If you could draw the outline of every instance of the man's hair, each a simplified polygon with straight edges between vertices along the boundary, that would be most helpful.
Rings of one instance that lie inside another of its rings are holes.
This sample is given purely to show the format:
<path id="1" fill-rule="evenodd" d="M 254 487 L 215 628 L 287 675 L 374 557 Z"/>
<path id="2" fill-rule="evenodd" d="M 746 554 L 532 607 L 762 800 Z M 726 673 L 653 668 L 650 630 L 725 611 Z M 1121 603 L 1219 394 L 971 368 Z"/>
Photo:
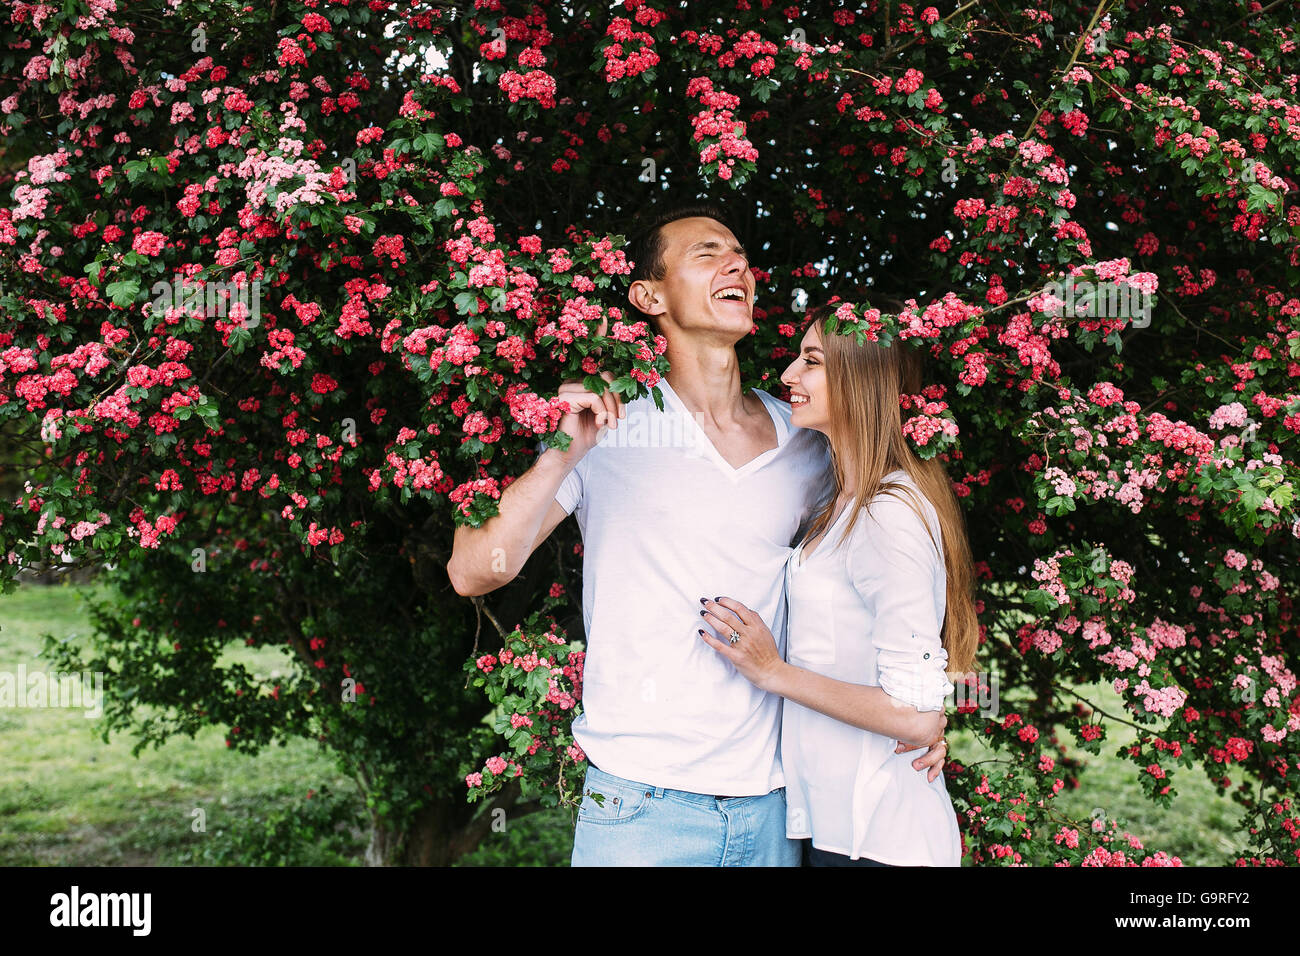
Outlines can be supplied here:
<path id="1" fill-rule="evenodd" d="M 714 219 L 735 233 L 726 213 L 719 205 L 701 202 L 673 206 L 661 209 L 653 209 L 639 217 L 634 223 L 625 252 L 635 265 L 628 281 L 657 280 L 665 278 L 666 268 L 663 259 L 664 244 L 661 232 L 664 226 L 679 219 L 698 217 Z"/>

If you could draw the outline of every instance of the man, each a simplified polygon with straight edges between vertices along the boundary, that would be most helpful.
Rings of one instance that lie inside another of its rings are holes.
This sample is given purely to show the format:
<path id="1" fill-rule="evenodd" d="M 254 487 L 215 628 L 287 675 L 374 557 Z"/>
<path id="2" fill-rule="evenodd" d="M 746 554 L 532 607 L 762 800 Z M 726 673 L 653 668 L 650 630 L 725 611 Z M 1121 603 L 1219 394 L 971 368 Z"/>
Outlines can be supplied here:
<path id="1" fill-rule="evenodd" d="M 477 529 L 458 527 L 448 573 L 458 594 L 485 594 L 515 577 L 530 554 L 569 513 L 576 513 L 584 542 L 583 611 L 587 641 L 583 708 L 572 732 L 590 760 L 573 850 L 573 865 L 799 865 L 800 845 L 786 838 L 784 782 L 778 752 L 781 700 L 755 688 L 698 637 L 704 601 L 727 594 L 758 612 L 784 645 L 784 566 L 798 527 L 828 491 L 829 450 L 820 432 L 790 427 L 791 405 L 757 390 L 743 394 L 734 346 L 752 330 L 755 284 L 744 250 L 716 207 L 691 205 L 660 213 L 635 236 L 628 250 L 634 264 L 628 300 L 665 337 L 671 370 L 662 382 L 664 412 L 648 396 L 624 404 L 611 391 L 599 396 L 572 382 L 557 391 L 573 409 L 559 424 L 573 439 L 567 452 L 549 449 L 501 495 L 500 514 Z M 937 744 L 913 764 L 922 772 L 941 764 L 945 748 Z M 493 554 L 506 556 L 506 573 L 492 573 Z"/>

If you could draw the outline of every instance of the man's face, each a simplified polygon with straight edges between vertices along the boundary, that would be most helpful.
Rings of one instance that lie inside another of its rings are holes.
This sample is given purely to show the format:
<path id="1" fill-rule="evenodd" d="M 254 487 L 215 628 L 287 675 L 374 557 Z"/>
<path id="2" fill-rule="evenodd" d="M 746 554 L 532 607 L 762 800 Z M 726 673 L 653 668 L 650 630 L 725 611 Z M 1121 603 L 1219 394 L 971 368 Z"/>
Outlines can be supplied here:
<path id="1" fill-rule="evenodd" d="M 641 293 L 645 295 L 643 311 L 656 316 L 667 316 L 670 324 L 684 330 L 708 330 L 724 332 L 733 343 L 748 334 L 753 324 L 755 279 L 749 269 L 745 252 L 732 232 L 720 223 L 710 218 L 694 217 L 672 221 L 661 229 L 665 278 L 644 283 Z"/>

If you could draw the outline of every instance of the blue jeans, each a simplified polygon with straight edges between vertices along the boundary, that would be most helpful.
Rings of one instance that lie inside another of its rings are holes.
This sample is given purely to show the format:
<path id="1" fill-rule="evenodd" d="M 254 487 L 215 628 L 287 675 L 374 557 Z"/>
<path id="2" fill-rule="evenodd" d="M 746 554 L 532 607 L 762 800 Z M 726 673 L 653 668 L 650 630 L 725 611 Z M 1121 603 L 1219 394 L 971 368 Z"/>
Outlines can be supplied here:
<path id="1" fill-rule="evenodd" d="M 800 866 L 800 843 L 786 838 L 786 803 L 784 787 L 758 796 L 720 797 L 658 787 L 613 776 L 589 764 L 576 827 L 571 865 L 576 866 Z M 600 805 L 592 798 L 593 793 L 605 796 Z"/>

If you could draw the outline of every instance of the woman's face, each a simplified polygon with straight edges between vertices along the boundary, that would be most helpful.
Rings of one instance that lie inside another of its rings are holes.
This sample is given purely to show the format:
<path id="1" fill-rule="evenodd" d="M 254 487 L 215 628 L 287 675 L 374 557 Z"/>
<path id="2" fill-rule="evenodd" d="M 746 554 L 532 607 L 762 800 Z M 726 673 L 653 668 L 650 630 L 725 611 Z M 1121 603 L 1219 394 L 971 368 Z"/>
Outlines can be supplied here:
<path id="1" fill-rule="evenodd" d="M 819 322 L 811 322 L 802 339 L 799 356 L 787 367 L 780 380 L 790 388 L 792 409 L 791 424 L 796 427 L 809 428 L 827 433 L 829 425 L 829 411 L 827 397 L 827 387 L 821 337 L 818 328 Z"/>

